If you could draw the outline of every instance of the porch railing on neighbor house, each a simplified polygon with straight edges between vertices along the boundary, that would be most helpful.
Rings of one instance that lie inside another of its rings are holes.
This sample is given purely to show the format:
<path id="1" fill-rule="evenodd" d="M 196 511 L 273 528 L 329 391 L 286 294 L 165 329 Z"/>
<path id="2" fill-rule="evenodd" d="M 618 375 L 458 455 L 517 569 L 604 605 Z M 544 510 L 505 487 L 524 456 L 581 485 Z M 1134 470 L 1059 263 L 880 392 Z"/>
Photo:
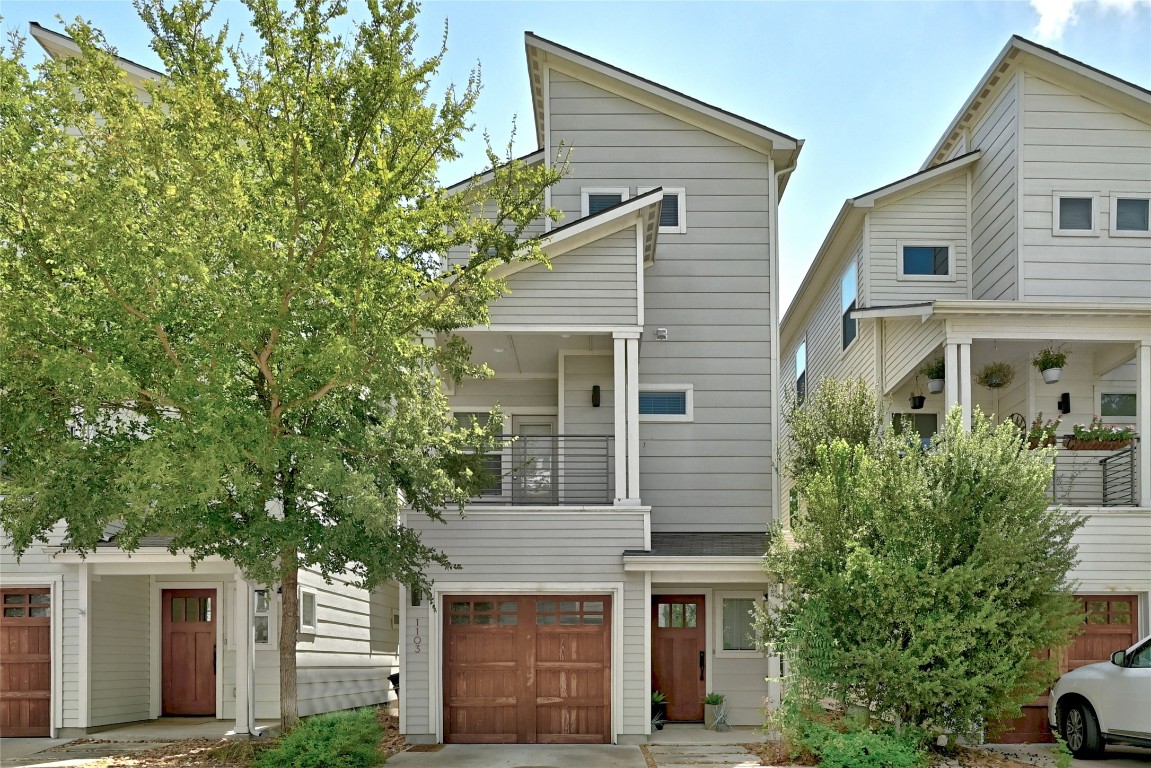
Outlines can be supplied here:
<path id="1" fill-rule="evenodd" d="M 1139 482 L 1137 466 L 1138 437 L 1128 446 L 1116 451 L 1089 451 L 1060 448 L 1055 456 L 1051 492 L 1052 498 L 1058 503 L 1073 506 L 1137 506 L 1139 497 Z"/>
<path id="2" fill-rule="evenodd" d="M 499 436 L 505 447 L 501 450 L 487 452 L 484 457 L 484 470 L 490 482 L 481 495 L 473 498 L 470 504 L 563 506 L 602 505 L 612 502 L 614 485 L 612 436 L 508 434 Z"/>

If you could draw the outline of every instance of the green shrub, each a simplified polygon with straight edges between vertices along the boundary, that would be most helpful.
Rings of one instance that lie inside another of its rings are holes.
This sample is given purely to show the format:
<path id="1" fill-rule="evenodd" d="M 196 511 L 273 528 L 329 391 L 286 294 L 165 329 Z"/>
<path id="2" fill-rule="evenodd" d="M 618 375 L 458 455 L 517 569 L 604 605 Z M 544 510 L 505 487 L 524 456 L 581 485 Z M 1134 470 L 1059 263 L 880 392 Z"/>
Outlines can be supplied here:
<path id="1" fill-rule="evenodd" d="M 926 755 L 917 745 L 918 738 L 911 734 L 899 735 L 888 729 L 878 731 L 853 729 L 842 732 L 821 723 L 808 723 L 803 729 L 804 744 L 820 759 L 820 768 L 918 768 L 926 764 Z"/>
<path id="2" fill-rule="evenodd" d="M 254 768 L 369 768 L 383 763 L 378 747 L 382 734 L 376 712 L 372 707 L 358 710 L 335 712 L 308 718 L 282 738 L 278 746 L 260 753 Z"/>

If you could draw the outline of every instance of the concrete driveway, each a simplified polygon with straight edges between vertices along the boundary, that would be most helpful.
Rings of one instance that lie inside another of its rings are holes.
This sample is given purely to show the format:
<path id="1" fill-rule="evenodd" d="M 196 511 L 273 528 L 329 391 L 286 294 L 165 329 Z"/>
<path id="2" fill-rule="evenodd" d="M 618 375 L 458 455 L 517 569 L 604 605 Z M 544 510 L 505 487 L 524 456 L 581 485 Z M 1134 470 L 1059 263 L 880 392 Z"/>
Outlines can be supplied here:
<path id="1" fill-rule="evenodd" d="M 646 763 L 639 746 L 593 745 L 453 745 L 440 745 L 433 751 L 405 751 L 388 758 L 388 766 L 407 766 L 417 768 L 646 768 Z"/>
<path id="2" fill-rule="evenodd" d="M 1151 749 L 1144 749 L 1122 746 L 1109 746 L 1100 758 L 1088 760 L 1073 760 L 1073 768 L 1151 768 Z M 986 748 L 1015 759 L 1042 768 L 1053 768 L 1056 764 L 1052 751 L 1054 745 L 1040 744 L 1019 745 L 1009 744 L 1007 745 L 987 745 Z"/>

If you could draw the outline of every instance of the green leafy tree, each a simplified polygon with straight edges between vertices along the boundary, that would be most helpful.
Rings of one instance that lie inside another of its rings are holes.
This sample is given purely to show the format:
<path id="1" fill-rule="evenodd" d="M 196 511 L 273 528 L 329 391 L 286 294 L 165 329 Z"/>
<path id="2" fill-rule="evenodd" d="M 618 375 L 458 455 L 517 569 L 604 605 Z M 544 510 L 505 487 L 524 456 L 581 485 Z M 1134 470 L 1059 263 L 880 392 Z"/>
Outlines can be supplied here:
<path id="1" fill-rule="evenodd" d="M 440 376 L 481 375 L 454 329 L 485 323 L 488 303 L 503 291 L 491 269 L 512 259 L 543 259 L 537 244 L 520 240 L 557 172 L 490 157 L 492 181 L 449 192 L 436 182 L 440 163 L 455 158 L 479 91 L 477 75 L 433 103 L 430 88 L 444 52 L 422 61 L 414 56 L 416 5 L 405 0 L 368 0 L 365 21 L 349 23 L 342 0 L 246 1 L 256 39 L 245 51 L 224 32 L 208 34 L 214 3 L 207 0 L 137 0 L 168 75 L 148 81 L 130 80 L 100 33 L 81 20 L 66 27 L 80 54 L 29 68 L 17 38 L 0 55 L 0 361 L 1 524 L 18 554 L 62 524 L 68 548 L 90 552 L 109 523 L 120 523 L 119 545 L 132 550 L 144 534 L 167 534 L 174 552 L 225 557 L 258 582 L 283 585 L 283 615 L 279 640 L 281 711 L 286 728 L 296 723 L 297 569 L 313 568 L 325 576 L 350 572 L 367 588 L 392 578 L 426 592 L 425 567 L 448 562 L 397 521 L 401 505 L 438 518 L 447 500 L 462 503 L 483 481 L 464 447 L 491 444 L 487 428 L 456 428 L 440 390 Z"/>
<path id="2" fill-rule="evenodd" d="M 880 430 L 882 418 L 872 397 L 858 397 L 857 385 L 828 381 L 815 406 L 851 402 L 857 413 L 840 419 L 858 426 L 851 440 L 818 434 L 802 446 L 806 457 L 794 479 L 805 503 L 801 525 L 793 526 L 794 547 L 776 535 L 765 565 L 786 586 L 771 612 L 758 617 L 767 640 L 794 662 L 789 690 L 791 714 L 803 718 L 818 701 L 832 697 L 847 711 L 857 708 L 888 723 L 911 726 L 923 733 L 942 730 L 960 734 L 977 732 L 986 721 L 1018 714 L 1020 706 L 1038 696 L 1055 677 L 1052 660 L 1039 658 L 1040 650 L 1068 644 L 1081 622 L 1066 578 L 1077 557 L 1070 539 L 1082 521 L 1050 507 L 1046 491 L 1052 474 L 1048 451 L 1021 451 L 1017 432 L 1011 424 L 997 426 L 977 412 L 970 431 L 963 430 L 959 410 L 954 408 L 929 448 L 921 449 L 918 435 Z M 791 420 L 813 418 L 793 411 Z"/>

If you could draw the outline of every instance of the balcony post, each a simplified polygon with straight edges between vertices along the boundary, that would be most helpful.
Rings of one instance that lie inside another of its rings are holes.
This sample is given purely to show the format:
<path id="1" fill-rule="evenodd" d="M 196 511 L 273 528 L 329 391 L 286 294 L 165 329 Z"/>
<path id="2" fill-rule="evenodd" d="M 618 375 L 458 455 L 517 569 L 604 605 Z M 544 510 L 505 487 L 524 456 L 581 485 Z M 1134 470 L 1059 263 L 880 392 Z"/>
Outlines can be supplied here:
<path id="1" fill-rule="evenodd" d="M 948 341 L 945 346 L 945 403 L 947 413 L 960 401 L 960 379 L 963 374 L 959 367 L 958 344 Z"/>
<path id="2" fill-rule="evenodd" d="M 1138 459 L 1139 507 L 1151 508 L 1151 344 L 1143 343 L 1137 349 L 1137 382 L 1136 411 L 1137 431 L 1139 439 L 1135 444 Z"/>
<path id="3" fill-rule="evenodd" d="M 628 469 L 627 498 L 635 504 L 640 502 L 639 442 L 639 338 L 626 339 L 627 369 L 627 419 L 628 423 L 626 448 Z"/>
<path id="4" fill-rule="evenodd" d="M 616 336 L 614 340 L 613 370 L 614 374 L 614 431 L 615 439 L 614 484 L 617 503 L 627 498 L 627 404 L 626 339 Z"/>
<path id="5" fill-rule="evenodd" d="M 959 343 L 959 370 L 961 374 L 959 380 L 959 400 L 961 407 L 963 431 L 970 432 L 972 420 L 971 363 L 971 342 Z"/>

